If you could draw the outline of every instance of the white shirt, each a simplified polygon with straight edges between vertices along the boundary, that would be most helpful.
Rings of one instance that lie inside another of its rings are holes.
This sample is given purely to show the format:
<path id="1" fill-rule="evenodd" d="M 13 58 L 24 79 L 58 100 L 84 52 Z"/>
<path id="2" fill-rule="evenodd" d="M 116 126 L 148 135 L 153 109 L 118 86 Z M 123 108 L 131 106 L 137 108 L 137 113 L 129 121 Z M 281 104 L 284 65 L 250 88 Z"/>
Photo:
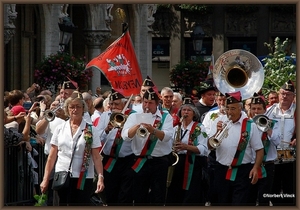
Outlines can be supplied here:
<path id="1" fill-rule="evenodd" d="M 172 116 L 168 113 L 167 114 L 164 121 L 161 131 L 163 131 L 165 135 L 162 141 L 158 139 L 154 148 L 151 154 L 151 156 L 156 157 L 160 157 L 166 155 L 167 155 L 172 152 L 172 147 L 170 143 L 171 140 L 172 142 L 173 134 L 173 120 Z M 125 123 L 121 134 L 124 141 L 132 141 L 132 145 L 131 143 L 133 153 L 137 156 L 139 156 L 148 138 L 149 134 L 145 137 L 144 138 L 137 135 L 134 135 L 133 139 L 128 137 L 128 130 L 135 125 L 136 125 L 135 118 L 136 113 L 131 113 L 133 114 L 130 114 Z M 161 112 L 157 109 L 155 114 L 153 114 L 153 117 L 152 126 L 153 124 L 157 118 L 161 120 L 162 116 Z"/>
<path id="2" fill-rule="evenodd" d="M 112 129 L 107 135 L 104 131 L 108 124 L 110 120 L 111 113 L 110 111 L 108 112 L 104 112 L 101 116 L 101 120 L 98 125 L 98 129 L 99 129 L 101 134 L 100 138 L 102 145 L 105 145 L 103 149 L 103 153 L 106 155 L 110 155 L 110 152 L 114 142 L 118 129 L 116 128 Z M 123 141 L 118 157 L 125 157 L 129 155 L 133 154 L 131 147 L 131 142 L 129 141 Z"/>
<path id="3" fill-rule="evenodd" d="M 101 112 L 95 109 L 94 112 L 91 117 L 92 122 L 94 122 L 97 118 L 101 116 L 103 112 Z"/>
<path id="4" fill-rule="evenodd" d="M 266 115 L 269 119 L 273 119 L 278 121 L 275 125 L 277 126 L 273 128 L 273 133 L 275 130 L 280 137 L 280 144 L 276 147 L 279 149 L 284 149 L 289 147 L 289 145 L 290 144 L 281 142 L 282 141 L 287 142 L 291 142 L 293 134 L 294 134 L 295 126 L 294 114 L 296 107 L 296 106 L 293 102 L 290 107 L 290 108 L 283 113 L 280 108 L 278 102 L 267 109 Z"/>
<path id="5" fill-rule="evenodd" d="M 92 124 L 91 116 L 90 116 L 89 112 L 84 112 L 83 118 L 87 123 Z"/>
<path id="6" fill-rule="evenodd" d="M 197 143 L 196 147 L 197 147 L 200 153 L 201 154 L 195 154 L 198 156 L 208 156 L 208 151 L 207 142 L 208 138 L 203 136 L 203 133 L 205 133 L 205 127 L 200 123 L 201 133 L 197 138 Z M 188 144 L 189 139 L 190 135 L 190 132 L 194 123 L 194 121 L 192 121 L 187 127 L 185 130 L 182 126 L 181 129 L 181 134 L 179 134 L 183 137 L 181 140 L 182 143 Z M 177 141 L 175 140 L 176 136 L 176 132 L 178 131 L 178 124 L 175 128 L 174 126 L 174 141 Z M 185 150 L 181 150 L 183 151 L 179 151 L 178 154 L 186 154 L 187 151 Z"/>
<path id="7" fill-rule="evenodd" d="M 138 113 L 143 113 L 142 103 L 138 104 L 132 104 L 132 110 L 136 111 Z"/>
<path id="8" fill-rule="evenodd" d="M 78 139 L 72 164 L 71 169 L 72 176 L 77 179 L 79 176 L 83 160 L 83 156 L 85 147 L 85 143 L 83 130 L 85 129 L 87 122 L 83 119 L 77 131 L 73 137 L 72 137 L 70 125 L 70 121 L 69 120 L 61 124 L 56 127 L 52 137 L 50 143 L 58 147 L 58 156 L 57 161 L 55 167 L 55 172 L 66 170 L 68 169 L 77 139 Z M 93 139 L 92 148 L 96 148 L 101 146 L 100 139 L 98 138 L 99 134 L 99 130 L 92 126 Z M 88 170 L 87 178 L 94 178 L 94 165 L 91 154 L 90 162 Z M 82 134 L 79 139 L 78 138 L 80 134 Z"/>
<path id="9" fill-rule="evenodd" d="M 58 117 L 55 117 L 53 121 L 49 122 L 45 130 L 44 134 L 39 135 L 45 139 L 46 139 L 44 149 L 44 154 L 49 155 L 50 149 L 51 147 L 50 142 L 54 131 L 57 126 L 64 123 L 66 121 Z M 40 120 L 36 123 L 38 124 L 43 120 Z"/>
<path id="10" fill-rule="evenodd" d="M 207 113 L 204 118 L 202 122 L 203 126 L 204 125 L 206 132 L 209 137 L 215 134 L 216 133 L 211 133 L 211 128 L 215 120 L 219 117 L 225 114 L 220 113 L 220 110 L 218 109 L 213 110 L 208 112 Z"/>
<path id="11" fill-rule="evenodd" d="M 232 124 L 229 128 L 227 137 L 223 139 L 219 147 L 216 148 L 216 161 L 223 165 L 230 166 L 233 160 L 235 153 L 236 153 L 241 134 L 241 129 L 242 123 L 244 118 L 247 118 L 247 116 L 244 112 L 240 112 L 242 113 L 240 119 L 236 122 Z M 249 163 L 254 162 L 253 157 L 254 157 L 253 152 L 259 150 L 263 148 L 263 145 L 261 140 L 261 136 L 257 127 L 254 123 L 251 123 L 251 126 L 250 137 L 246 147 L 244 156 L 241 164 L 245 164 Z M 228 119 L 226 115 L 224 115 L 216 119 L 214 124 L 211 129 L 212 129 L 211 133 L 216 133 L 216 125 L 218 121 L 222 121 L 225 123 Z"/>

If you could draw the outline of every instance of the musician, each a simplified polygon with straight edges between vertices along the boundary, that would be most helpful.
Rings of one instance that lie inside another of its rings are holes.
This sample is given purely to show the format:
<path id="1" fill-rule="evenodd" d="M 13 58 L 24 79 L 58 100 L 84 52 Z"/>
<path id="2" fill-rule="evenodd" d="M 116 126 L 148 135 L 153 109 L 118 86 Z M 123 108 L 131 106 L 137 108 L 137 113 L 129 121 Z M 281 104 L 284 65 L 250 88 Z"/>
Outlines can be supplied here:
<path id="1" fill-rule="evenodd" d="M 132 167 L 136 174 L 134 185 L 134 205 L 163 205 L 165 200 L 166 190 L 166 186 L 168 167 L 170 164 L 169 155 L 172 150 L 171 145 L 168 141 L 172 141 L 173 133 L 173 121 L 171 115 L 158 109 L 159 98 L 156 92 L 150 87 L 143 96 L 143 103 L 142 103 L 144 112 L 152 113 L 149 115 L 151 123 L 137 123 L 137 117 L 139 117 L 139 113 L 133 113 L 127 118 L 122 131 L 122 138 L 126 141 L 132 142 L 131 143 L 132 150 L 136 157 L 135 159 L 135 163 Z M 138 133 L 137 133 L 141 126 L 148 131 L 147 135 L 144 137 Z M 148 198 L 149 189 L 151 189 L 151 193 L 154 197 Z"/>
<path id="2" fill-rule="evenodd" d="M 202 171 L 202 165 L 200 156 L 207 156 L 208 152 L 207 143 L 207 135 L 205 131 L 205 127 L 199 121 L 200 114 L 190 98 L 185 98 L 183 103 L 178 112 L 178 116 L 183 119 L 181 124 L 174 127 L 174 149 L 179 157 L 179 162 L 174 167 L 173 177 L 169 186 L 166 201 L 166 205 L 203 205 Z"/>
<path id="3" fill-rule="evenodd" d="M 258 206 L 269 206 L 270 198 L 264 195 L 272 193 L 272 186 L 274 175 L 274 167 L 275 169 L 274 163 L 277 157 L 276 146 L 280 143 L 280 139 L 276 127 L 277 126 L 276 121 L 270 120 L 269 125 L 264 127 L 270 127 L 264 131 L 260 130 L 261 139 L 264 146 L 264 152 L 261 176 L 256 184 L 252 185 L 251 189 L 250 201 L 254 206 L 258 200 Z M 250 107 L 249 111 L 251 118 L 256 119 L 255 116 L 265 114 L 266 108 L 266 104 L 263 96 L 261 96 L 256 93 L 254 93 L 251 99 Z M 275 132 L 272 133 L 274 125 L 275 127 Z M 259 127 L 259 122 L 254 121 Z"/>
<path id="4" fill-rule="evenodd" d="M 207 167 L 203 167 L 205 177 L 203 177 L 206 182 L 203 183 L 205 183 L 204 187 L 207 187 L 205 195 L 204 193 L 205 199 L 205 206 L 210 206 L 211 204 L 216 202 L 216 192 L 217 186 L 214 186 L 214 173 L 216 161 L 216 157 L 214 149 L 213 151 L 210 151 L 207 160 Z M 225 106 L 226 96 L 220 92 L 218 90 L 215 95 L 215 100 L 218 106 L 215 107 L 208 111 L 204 118 L 203 122 L 201 123 L 204 125 L 207 135 L 211 136 L 215 134 L 210 132 L 212 125 L 219 116 L 222 116 L 226 114 L 225 111 Z"/>
<path id="5" fill-rule="evenodd" d="M 295 96 L 295 87 L 293 83 L 289 80 L 282 85 L 279 91 L 279 103 L 276 103 L 267 109 L 266 116 L 271 119 L 277 120 L 278 128 L 277 127 L 280 137 L 280 143 L 277 147 L 277 150 L 287 150 L 293 153 L 293 150 L 296 145 L 296 120 L 295 116 L 296 110 L 296 105 L 297 104 L 293 103 Z M 281 193 L 290 195 L 290 198 L 285 197 L 273 198 L 272 201 L 274 205 L 295 205 L 296 181 L 296 161 L 286 161 L 275 164 L 275 172 L 273 186 L 273 193 L 276 194 L 281 194 Z M 273 132 L 276 130 L 274 127 Z"/>
<path id="6" fill-rule="evenodd" d="M 258 171 L 262 162 L 263 154 L 263 147 L 257 126 L 251 121 L 249 121 L 242 109 L 243 107 L 241 93 L 240 91 L 232 93 L 225 93 L 226 99 L 225 108 L 226 106 L 226 115 L 219 117 L 216 121 L 218 126 L 211 128 L 216 130 L 214 137 L 217 138 L 220 144 L 216 149 L 216 158 L 217 164 L 215 167 L 215 185 L 218 186 L 217 191 L 217 197 L 218 201 L 217 205 L 246 205 L 248 201 L 249 192 L 251 185 L 256 183 L 258 179 Z M 251 162 L 253 161 L 253 150 L 257 154 L 253 165 Z M 214 149 L 209 139 L 208 144 L 208 149 Z M 228 125 L 224 128 L 223 123 Z M 227 122 L 229 118 L 231 121 Z"/>
<path id="7" fill-rule="evenodd" d="M 154 87 L 154 84 L 150 78 L 146 78 L 143 82 L 141 87 L 140 94 L 140 95 L 143 100 L 143 96 L 144 94 L 149 88 Z M 138 104 L 136 106 L 132 106 L 132 109 L 137 112 L 140 113 L 142 113 L 143 112 L 142 103 Z"/>
<path id="8" fill-rule="evenodd" d="M 131 142 L 127 141 L 123 141 L 121 135 L 122 127 L 118 128 L 111 118 L 113 114 L 119 113 L 120 115 L 124 109 L 124 121 L 128 115 L 134 112 L 126 107 L 126 103 L 128 100 L 120 93 L 112 88 L 112 92 L 109 98 L 111 102 L 112 114 L 110 111 L 102 113 L 99 123 L 98 127 L 100 131 L 101 135 L 101 140 L 103 147 L 102 149 L 104 174 L 105 178 L 104 183 L 106 187 L 105 191 L 106 201 L 109 206 L 114 205 L 133 205 L 132 189 L 133 187 L 133 180 L 135 173 L 131 168 L 134 163 L 134 155 L 131 148 Z"/>
<path id="9" fill-rule="evenodd" d="M 92 121 L 94 126 L 97 126 L 100 120 L 100 117 L 104 111 L 104 106 L 103 104 L 104 100 L 101 96 L 97 98 L 93 101 L 94 110 L 95 108 L 93 115 L 92 114 L 91 119 Z"/>
<path id="10" fill-rule="evenodd" d="M 217 104 L 215 101 L 215 87 L 213 86 L 213 82 L 210 80 L 206 80 L 208 81 L 201 82 L 200 85 L 200 89 L 198 95 L 199 93 L 200 98 L 198 106 L 196 103 L 196 106 L 200 114 L 200 117 L 199 122 L 202 122 L 204 118 L 206 113 L 211 109 L 217 106 Z"/>

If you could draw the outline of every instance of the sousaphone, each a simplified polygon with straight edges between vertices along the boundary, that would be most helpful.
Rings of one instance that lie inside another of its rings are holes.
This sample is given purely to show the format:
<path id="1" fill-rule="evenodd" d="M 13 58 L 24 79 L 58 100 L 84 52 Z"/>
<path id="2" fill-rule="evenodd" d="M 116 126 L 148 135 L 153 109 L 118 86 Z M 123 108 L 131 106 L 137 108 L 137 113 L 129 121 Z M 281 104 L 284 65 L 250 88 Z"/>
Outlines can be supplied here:
<path id="1" fill-rule="evenodd" d="M 240 91 L 242 96 L 243 100 L 247 99 L 253 96 L 254 92 L 258 92 L 261 88 L 263 84 L 264 80 L 264 72 L 263 67 L 261 63 L 257 57 L 251 53 L 247 51 L 239 49 L 234 49 L 226 52 L 221 55 L 217 60 L 214 66 L 213 72 L 213 76 L 214 82 L 218 90 L 223 94 L 233 92 Z"/>

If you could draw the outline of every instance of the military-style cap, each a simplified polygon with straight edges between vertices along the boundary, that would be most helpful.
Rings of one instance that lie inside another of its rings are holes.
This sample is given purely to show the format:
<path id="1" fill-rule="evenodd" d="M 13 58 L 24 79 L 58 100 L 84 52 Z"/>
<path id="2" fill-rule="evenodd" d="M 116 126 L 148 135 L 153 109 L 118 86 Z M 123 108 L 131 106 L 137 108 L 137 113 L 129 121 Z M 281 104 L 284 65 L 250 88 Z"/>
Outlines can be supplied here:
<path id="1" fill-rule="evenodd" d="M 113 101 L 118 100 L 126 97 L 124 96 L 120 93 L 117 91 L 113 89 L 112 90 L 112 91 L 109 97 L 110 100 Z"/>
<path id="2" fill-rule="evenodd" d="M 63 82 L 63 83 L 61 87 L 63 89 L 74 89 L 74 90 L 78 88 L 70 81 L 67 81 Z"/>
<path id="3" fill-rule="evenodd" d="M 290 80 L 286 82 L 281 86 L 281 89 L 288 91 L 290 91 L 294 93 L 295 93 L 295 88 L 293 82 Z"/>
<path id="4" fill-rule="evenodd" d="M 219 91 L 217 92 L 216 92 L 215 96 L 224 96 L 224 94 Z"/>
<path id="5" fill-rule="evenodd" d="M 200 96 L 207 91 L 214 90 L 216 90 L 213 84 L 213 81 L 211 80 L 207 80 L 205 81 L 204 81 L 200 83 L 200 87 L 199 92 L 198 90 Z"/>
<path id="6" fill-rule="evenodd" d="M 144 81 L 142 85 L 143 86 L 148 86 L 153 87 L 154 85 L 154 84 L 150 78 L 148 76 Z"/>
<path id="7" fill-rule="evenodd" d="M 195 106 L 195 105 L 192 100 L 191 98 L 184 98 L 182 105 L 188 105 L 189 104 Z"/>
<path id="8" fill-rule="evenodd" d="M 78 98 L 82 100 L 83 100 L 83 98 L 82 93 L 76 90 L 72 93 L 71 97 L 74 98 Z"/>
<path id="9" fill-rule="evenodd" d="M 148 100 L 158 100 L 160 99 L 156 92 L 154 91 L 152 87 L 147 90 L 146 91 L 143 96 L 143 98 L 144 98 Z"/>
<path id="10" fill-rule="evenodd" d="M 263 96 L 260 95 L 255 92 L 253 95 L 253 97 L 251 99 L 251 104 L 265 104 L 265 100 Z"/>
<path id="11" fill-rule="evenodd" d="M 229 93 L 225 93 L 226 99 L 226 103 L 229 104 L 238 103 L 242 101 L 242 99 L 240 91 L 236 91 L 238 92 Z"/>

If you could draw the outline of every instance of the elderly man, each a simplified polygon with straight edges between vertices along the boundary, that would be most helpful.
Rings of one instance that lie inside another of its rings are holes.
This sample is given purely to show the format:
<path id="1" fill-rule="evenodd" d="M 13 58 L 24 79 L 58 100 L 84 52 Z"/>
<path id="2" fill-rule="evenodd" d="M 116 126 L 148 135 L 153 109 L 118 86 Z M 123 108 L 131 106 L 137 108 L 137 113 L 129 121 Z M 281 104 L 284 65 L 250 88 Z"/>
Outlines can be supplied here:
<path id="1" fill-rule="evenodd" d="M 147 123 L 142 122 L 142 123 L 137 122 L 137 120 L 142 118 L 136 113 L 129 115 L 122 131 L 122 138 L 126 141 L 131 142 L 133 152 L 135 156 L 135 163 L 132 167 L 136 174 L 134 185 L 134 205 L 164 205 L 166 193 L 166 187 L 168 168 L 170 164 L 169 156 L 172 150 L 170 142 L 173 136 L 173 121 L 171 115 L 167 112 L 160 111 L 157 107 L 159 103 L 159 97 L 155 91 L 150 87 L 143 96 L 143 109 L 145 113 L 149 113 L 149 118 Z M 146 131 L 147 129 L 146 135 L 139 135 L 138 130 L 142 126 Z M 151 198 L 148 199 L 149 189 L 151 189 Z"/>
<path id="2" fill-rule="evenodd" d="M 98 126 L 100 133 L 103 133 L 100 138 L 103 146 L 102 151 L 103 158 L 104 176 L 104 183 L 106 187 L 105 189 L 106 201 L 109 206 L 114 205 L 133 205 L 133 199 L 132 195 L 133 193 L 133 181 L 135 173 L 131 168 L 134 163 L 134 155 L 131 148 L 131 142 L 122 140 L 121 133 L 123 124 L 121 122 L 117 122 L 118 117 L 114 118 L 113 116 L 120 114 L 124 108 L 127 110 L 123 114 L 125 121 L 129 114 L 134 113 L 130 109 L 125 108 L 127 99 L 120 93 L 113 89 L 110 97 L 112 112 L 105 112 L 101 115 L 101 119 Z"/>
<path id="3" fill-rule="evenodd" d="M 279 156 L 279 161 L 275 166 L 275 173 L 273 185 L 273 193 L 278 194 L 282 193 L 289 196 L 271 199 L 274 205 L 296 205 L 295 201 L 296 185 L 296 161 L 292 155 L 295 151 L 296 141 L 296 119 L 295 115 L 296 111 L 296 105 L 297 104 L 293 103 L 295 96 L 295 87 L 293 83 L 289 80 L 280 87 L 279 94 L 279 103 L 276 103 L 267 109 L 266 116 L 277 121 L 280 138 L 280 143 L 277 147 L 277 151 L 286 151 L 285 154 L 292 154 L 291 157 L 284 155 L 282 160 Z M 276 128 L 273 129 L 275 132 Z"/>
<path id="4" fill-rule="evenodd" d="M 232 93 L 226 93 L 226 114 L 216 119 L 216 126 L 212 126 L 216 131 L 210 133 L 217 133 L 210 138 L 216 138 L 220 145 L 215 145 L 214 141 L 208 141 L 208 149 L 216 149 L 216 159 L 217 163 L 215 167 L 215 183 L 218 187 L 217 192 L 217 199 L 218 197 L 217 205 L 247 205 L 248 201 L 249 191 L 251 187 L 251 184 L 255 184 L 258 180 L 258 172 L 262 163 L 263 153 L 263 144 L 262 144 L 257 126 L 250 120 L 247 117 L 243 111 L 242 113 L 242 107 L 243 107 L 241 94 L 239 91 Z M 257 153 L 253 161 L 253 152 Z M 225 135 L 219 135 L 220 133 Z"/>

